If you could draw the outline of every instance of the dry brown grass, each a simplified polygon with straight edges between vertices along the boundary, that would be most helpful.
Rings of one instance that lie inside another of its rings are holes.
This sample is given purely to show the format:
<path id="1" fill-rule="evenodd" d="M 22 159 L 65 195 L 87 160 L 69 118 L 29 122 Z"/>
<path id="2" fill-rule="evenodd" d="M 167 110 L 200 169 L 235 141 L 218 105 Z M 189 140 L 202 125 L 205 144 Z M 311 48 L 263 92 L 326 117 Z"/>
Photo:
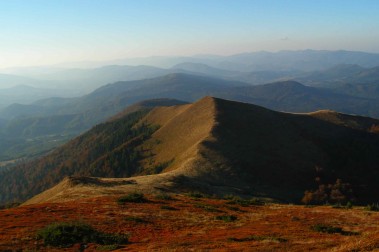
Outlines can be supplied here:
<path id="1" fill-rule="evenodd" d="M 146 120 L 148 123 L 161 125 L 161 128 L 153 134 L 152 138 L 143 145 L 145 148 L 150 149 L 154 156 L 154 163 L 161 163 L 173 160 L 173 163 L 168 167 L 167 171 L 173 170 L 181 166 L 189 160 L 196 157 L 199 143 L 209 136 L 211 130 L 214 124 L 215 108 L 214 99 L 210 97 L 207 97 L 191 105 L 187 105 L 172 107 L 164 107 L 156 108 L 147 115 Z M 160 144 L 155 144 L 158 140 Z"/>

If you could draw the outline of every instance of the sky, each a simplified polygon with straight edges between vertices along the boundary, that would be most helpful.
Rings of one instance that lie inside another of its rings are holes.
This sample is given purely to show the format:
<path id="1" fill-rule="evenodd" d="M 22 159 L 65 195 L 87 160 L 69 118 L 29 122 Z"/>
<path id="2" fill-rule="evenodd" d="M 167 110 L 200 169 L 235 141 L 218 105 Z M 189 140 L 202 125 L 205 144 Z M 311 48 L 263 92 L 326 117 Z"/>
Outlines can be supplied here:
<path id="1" fill-rule="evenodd" d="M 165 55 L 189 56 L 199 54 L 210 54 L 227 55 L 245 52 L 313 49 L 332 50 L 353 50 L 379 53 L 379 0 L 208 0 L 0 0 L 0 68 L 22 66 L 44 65 L 80 61 L 99 61 L 126 58 Z"/>

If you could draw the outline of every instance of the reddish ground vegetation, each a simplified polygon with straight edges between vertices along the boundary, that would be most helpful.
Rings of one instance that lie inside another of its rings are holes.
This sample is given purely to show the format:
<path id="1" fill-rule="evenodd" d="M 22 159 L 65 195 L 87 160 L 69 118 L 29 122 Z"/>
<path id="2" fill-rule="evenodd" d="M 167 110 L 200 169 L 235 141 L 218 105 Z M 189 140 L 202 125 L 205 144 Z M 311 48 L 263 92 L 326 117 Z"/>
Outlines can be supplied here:
<path id="1" fill-rule="evenodd" d="M 181 195 L 176 195 L 173 200 L 157 199 L 153 196 L 147 196 L 149 202 L 117 204 L 117 198 L 111 197 L 105 197 L 86 199 L 63 203 L 55 203 L 24 206 L 0 211 L 0 251 L 26 250 L 31 251 L 61 251 L 63 250 L 44 246 L 42 241 L 36 239 L 36 232 L 51 223 L 65 221 L 81 221 L 89 224 L 99 231 L 110 233 L 130 233 L 130 243 L 119 249 L 130 251 L 159 251 L 167 249 L 171 251 L 196 250 L 239 251 L 265 250 L 272 251 L 323 251 L 332 249 L 336 251 L 371 250 L 379 247 L 379 213 L 366 211 L 362 208 L 344 209 L 335 209 L 329 206 L 313 207 L 274 204 L 261 206 L 241 206 L 237 204 L 228 204 L 228 200 L 220 200 L 204 198 L 196 199 Z M 342 228 L 350 236 L 339 233 L 325 233 L 314 231 L 312 227 L 319 224 Z M 224 221 L 216 216 L 236 216 L 237 220 Z M 89 244 L 85 251 L 96 251 L 98 244 Z M 78 251 L 80 244 L 73 246 L 62 251 Z"/>
<path id="2" fill-rule="evenodd" d="M 373 124 L 370 129 L 369 132 L 374 133 L 375 133 L 379 134 L 379 125 L 377 125 Z"/>

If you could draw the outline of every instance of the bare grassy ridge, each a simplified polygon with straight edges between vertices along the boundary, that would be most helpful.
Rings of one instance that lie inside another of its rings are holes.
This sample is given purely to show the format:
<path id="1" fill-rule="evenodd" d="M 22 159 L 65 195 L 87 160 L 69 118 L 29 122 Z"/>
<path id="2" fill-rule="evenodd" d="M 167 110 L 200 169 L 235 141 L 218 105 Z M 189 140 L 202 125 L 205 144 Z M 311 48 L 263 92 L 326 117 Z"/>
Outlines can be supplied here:
<path id="1" fill-rule="evenodd" d="M 173 160 L 168 170 L 173 170 L 181 166 L 186 162 L 196 157 L 198 153 L 198 145 L 206 138 L 210 135 L 210 132 L 215 123 L 215 105 L 213 99 L 209 97 L 203 99 L 199 102 L 193 105 L 186 105 L 178 107 L 167 107 L 157 108 L 147 115 L 146 121 L 152 124 L 157 124 L 162 126 L 153 134 L 151 139 L 146 142 L 143 146 L 147 147 L 152 146 L 151 150 L 154 155 L 154 162 L 159 163 Z M 155 144 L 153 143 L 159 140 L 159 144 Z"/>
<path id="2" fill-rule="evenodd" d="M 86 185 L 61 191 L 54 197 L 37 196 L 26 203 L 51 201 L 70 200 L 80 197 L 138 191 L 153 193 L 162 191 L 185 192 L 196 190 L 212 195 L 236 194 L 249 197 L 253 196 L 276 201 L 299 203 L 306 190 L 316 190 L 320 184 L 333 184 L 339 179 L 351 185 L 357 202 L 364 204 L 376 202 L 379 197 L 379 172 L 377 164 L 379 163 L 379 135 L 368 132 L 370 124 L 378 120 L 339 114 L 334 112 L 321 112 L 309 114 L 293 114 L 277 112 L 253 105 L 223 100 L 210 97 L 206 97 L 193 104 L 168 107 L 159 107 L 152 110 L 137 124 L 160 125 L 159 129 L 137 147 L 143 153 L 138 168 L 130 179 L 108 179 L 115 186 Z M 125 180 L 135 182 L 123 185 L 116 184 Z"/>

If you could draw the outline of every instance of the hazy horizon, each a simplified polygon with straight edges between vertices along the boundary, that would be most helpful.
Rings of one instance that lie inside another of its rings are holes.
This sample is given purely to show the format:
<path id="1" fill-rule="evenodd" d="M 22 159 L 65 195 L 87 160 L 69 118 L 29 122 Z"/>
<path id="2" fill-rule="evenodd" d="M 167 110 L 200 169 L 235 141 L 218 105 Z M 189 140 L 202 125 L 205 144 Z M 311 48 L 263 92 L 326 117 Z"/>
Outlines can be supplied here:
<path id="1" fill-rule="evenodd" d="M 379 52 L 358 51 L 341 49 L 331 50 L 318 49 L 306 48 L 308 49 L 290 50 L 283 50 L 271 51 L 267 50 L 251 51 L 244 51 L 238 52 L 231 54 L 201 54 L 179 55 L 153 55 L 130 57 L 123 57 L 115 58 L 99 60 L 100 59 L 93 59 L 72 61 L 56 62 L 44 64 L 26 65 L 0 67 L 0 69 L 7 73 L 6 69 L 38 68 L 43 67 L 50 68 L 84 68 L 99 68 L 104 66 L 113 65 L 118 65 L 114 62 L 126 60 L 134 61 L 132 60 L 139 60 L 154 58 L 167 58 L 194 57 L 192 58 L 201 57 L 225 57 L 242 54 L 247 54 L 260 53 L 262 52 L 276 54 L 274 53 L 287 52 L 315 51 L 323 51 L 336 52 L 338 51 L 355 52 L 374 54 L 379 54 Z M 171 67 L 156 66 L 162 68 L 169 68 Z M 130 64 L 131 66 L 136 65 L 142 65 L 140 64 Z"/>
<path id="2" fill-rule="evenodd" d="M 131 1 L 111 0 L 107 1 L 95 0 L 66 0 L 46 2 L 42 0 L 16 1 L 0 2 L 0 10 L 2 30 L 0 37 L 0 68 L 53 65 L 70 62 L 95 61 L 110 61 L 118 59 L 157 56 L 189 56 L 202 54 L 223 55 L 231 55 L 245 52 L 295 50 L 313 49 L 318 50 L 343 50 L 379 53 L 379 24 L 376 11 L 379 6 L 379 2 L 370 0 L 364 1 L 302 1 L 296 0 L 288 1 L 251 1 L 243 0 L 231 1 L 223 0 L 217 1 L 207 0 L 181 1 L 165 0 L 155 1 L 151 0 Z"/>

